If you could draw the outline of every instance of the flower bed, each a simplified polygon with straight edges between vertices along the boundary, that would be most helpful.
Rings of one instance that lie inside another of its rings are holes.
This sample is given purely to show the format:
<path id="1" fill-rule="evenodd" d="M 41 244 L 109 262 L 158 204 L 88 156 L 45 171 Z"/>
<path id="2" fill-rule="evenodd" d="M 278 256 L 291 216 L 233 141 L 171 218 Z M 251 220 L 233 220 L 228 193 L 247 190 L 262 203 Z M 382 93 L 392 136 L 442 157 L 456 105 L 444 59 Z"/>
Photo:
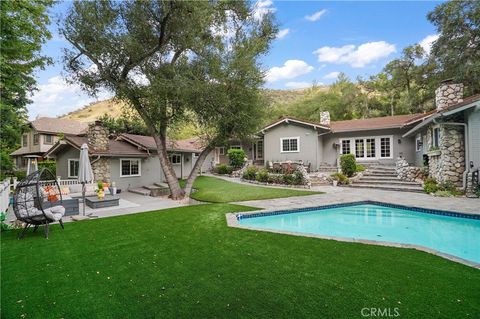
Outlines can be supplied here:
<path id="1" fill-rule="evenodd" d="M 288 186 L 298 187 L 305 188 L 310 188 L 311 185 L 310 180 L 305 168 L 302 166 L 298 166 L 295 170 L 291 171 L 289 170 L 283 173 L 273 172 L 270 171 L 265 168 L 258 169 L 257 167 L 253 166 L 248 166 L 243 173 L 242 180 L 252 183 L 257 184 L 267 185 Z"/>

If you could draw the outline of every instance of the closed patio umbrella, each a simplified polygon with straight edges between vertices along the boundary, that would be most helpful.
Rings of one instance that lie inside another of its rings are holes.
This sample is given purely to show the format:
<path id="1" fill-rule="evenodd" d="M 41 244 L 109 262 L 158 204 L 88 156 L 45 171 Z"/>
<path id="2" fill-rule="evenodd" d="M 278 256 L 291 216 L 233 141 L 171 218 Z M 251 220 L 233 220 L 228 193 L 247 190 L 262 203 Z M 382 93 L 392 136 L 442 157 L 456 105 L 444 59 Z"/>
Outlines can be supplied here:
<path id="1" fill-rule="evenodd" d="M 81 147 L 79 162 L 78 180 L 82 185 L 83 210 L 83 214 L 85 217 L 85 201 L 86 183 L 90 183 L 94 180 L 94 176 L 88 154 L 88 146 L 85 142 Z"/>

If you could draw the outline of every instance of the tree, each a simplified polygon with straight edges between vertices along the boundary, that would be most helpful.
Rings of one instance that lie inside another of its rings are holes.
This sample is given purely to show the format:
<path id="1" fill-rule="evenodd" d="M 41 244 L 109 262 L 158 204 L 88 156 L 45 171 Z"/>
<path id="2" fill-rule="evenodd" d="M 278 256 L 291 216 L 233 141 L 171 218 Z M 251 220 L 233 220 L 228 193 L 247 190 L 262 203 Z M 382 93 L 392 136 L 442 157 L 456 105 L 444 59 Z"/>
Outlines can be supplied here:
<path id="1" fill-rule="evenodd" d="M 465 83 L 468 94 L 473 94 L 480 93 L 480 2 L 476 1 L 460 0 L 445 2 L 439 5 L 431 12 L 427 16 L 428 20 L 436 26 L 439 36 L 432 46 L 431 57 L 438 65 L 438 75 L 444 79 L 453 77 L 455 81 Z"/>
<path id="2" fill-rule="evenodd" d="M 216 2 L 159 1 L 108 1 L 74 2 L 61 28 L 62 33 L 74 48 L 65 52 L 65 68 L 71 76 L 71 80 L 80 82 L 87 91 L 94 93 L 101 89 L 108 89 L 135 109 L 146 125 L 156 144 L 158 157 L 173 198 L 178 199 L 184 195 L 168 157 L 166 144 L 167 130 L 180 124 L 193 115 L 201 121 L 204 114 L 211 114 L 218 103 L 203 99 L 202 107 L 196 106 L 203 96 L 215 96 L 215 89 L 224 88 L 226 81 L 216 80 L 223 63 L 219 55 L 226 52 L 225 37 L 249 35 L 245 32 L 227 33 L 232 30 L 238 31 L 243 30 L 253 32 L 259 26 L 268 25 L 269 20 L 254 21 L 251 7 L 247 3 L 238 1 Z M 269 28 L 258 28 L 263 31 Z"/>
<path id="3" fill-rule="evenodd" d="M 49 21 L 47 10 L 52 4 L 52 0 L 38 0 L 34 1 L 0 1 L 0 90 L 1 94 L 0 107 L 0 149 L 1 155 L 0 170 L 4 172 L 12 169 L 12 164 L 8 154 L 18 147 L 21 135 L 26 128 L 27 116 L 26 106 L 30 101 L 28 97 L 36 88 L 36 81 L 34 77 L 34 71 L 45 66 L 50 63 L 50 59 L 40 53 L 41 47 L 51 36 L 47 28 Z"/>

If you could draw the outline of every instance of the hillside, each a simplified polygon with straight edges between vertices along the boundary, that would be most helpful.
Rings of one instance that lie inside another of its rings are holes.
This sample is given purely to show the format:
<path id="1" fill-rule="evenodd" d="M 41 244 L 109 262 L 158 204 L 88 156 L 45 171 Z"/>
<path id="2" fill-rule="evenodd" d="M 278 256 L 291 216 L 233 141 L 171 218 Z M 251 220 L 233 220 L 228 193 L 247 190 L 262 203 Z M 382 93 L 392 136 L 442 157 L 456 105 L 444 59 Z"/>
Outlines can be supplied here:
<path id="1" fill-rule="evenodd" d="M 83 122 L 91 122 L 97 119 L 103 115 L 107 114 L 115 118 L 121 117 L 123 111 L 122 108 L 126 105 L 122 102 L 112 98 L 107 100 L 92 103 L 70 113 L 60 116 L 60 118 L 77 120 Z M 280 109 L 295 102 L 299 102 L 311 93 L 312 89 L 284 90 L 277 90 L 265 89 L 265 94 L 268 98 L 274 110 Z M 320 87 L 314 90 L 325 90 L 327 87 Z"/>

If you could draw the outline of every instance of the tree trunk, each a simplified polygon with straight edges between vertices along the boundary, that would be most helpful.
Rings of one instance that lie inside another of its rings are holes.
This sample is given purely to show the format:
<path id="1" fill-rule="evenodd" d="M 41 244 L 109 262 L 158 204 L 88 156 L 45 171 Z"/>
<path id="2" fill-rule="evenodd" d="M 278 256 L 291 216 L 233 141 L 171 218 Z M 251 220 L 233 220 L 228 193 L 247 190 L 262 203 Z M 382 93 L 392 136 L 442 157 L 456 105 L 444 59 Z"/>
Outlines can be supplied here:
<path id="1" fill-rule="evenodd" d="M 166 136 L 164 136 L 160 135 L 154 135 L 154 139 L 156 143 L 158 156 L 160 163 L 161 167 L 163 171 L 169 187 L 172 199 L 177 200 L 183 198 L 185 193 L 181 188 L 178 180 L 174 170 L 168 158 L 167 148 L 166 143 Z"/>
<path id="2" fill-rule="evenodd" d="M 214 150 L 214 146 L 208 145 L 201 153 L 193 167 L 186 182 L 185 192 L 186 196 L 190 196 L 192 189 L 194 180 L 195 180 L 205 160 L 210 153 L 210 152 Z"/>

